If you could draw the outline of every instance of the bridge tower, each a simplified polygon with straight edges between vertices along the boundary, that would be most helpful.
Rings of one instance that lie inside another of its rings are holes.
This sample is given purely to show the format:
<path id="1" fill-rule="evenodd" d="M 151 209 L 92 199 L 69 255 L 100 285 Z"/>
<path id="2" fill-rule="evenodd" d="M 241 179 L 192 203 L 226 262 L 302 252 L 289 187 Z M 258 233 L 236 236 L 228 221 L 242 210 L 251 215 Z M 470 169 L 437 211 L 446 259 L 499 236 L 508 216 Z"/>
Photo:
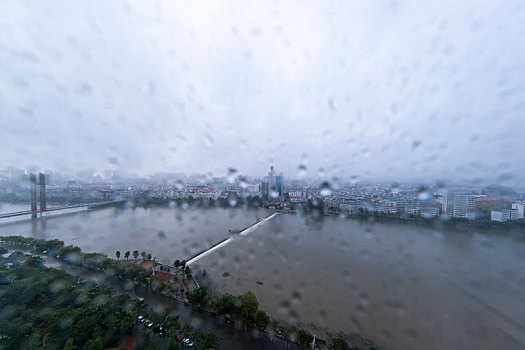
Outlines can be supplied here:
<path id="1" fill-rule="evenodd" d="M 39 173 L 40 194 L 40 210 L 41 216 L 45 216 L 46 208 L 46 202 L 45 183 L 45 176 L 43 173 Z"/>
<path id="2" fill-rule="evenodd" d="M 31 173 L 30 174 L 30 182 L 31 202 L 31 217 L 36 219 L 37 215 L 37 203 L 36 184 L 36 178 L 35 174 Z"/>

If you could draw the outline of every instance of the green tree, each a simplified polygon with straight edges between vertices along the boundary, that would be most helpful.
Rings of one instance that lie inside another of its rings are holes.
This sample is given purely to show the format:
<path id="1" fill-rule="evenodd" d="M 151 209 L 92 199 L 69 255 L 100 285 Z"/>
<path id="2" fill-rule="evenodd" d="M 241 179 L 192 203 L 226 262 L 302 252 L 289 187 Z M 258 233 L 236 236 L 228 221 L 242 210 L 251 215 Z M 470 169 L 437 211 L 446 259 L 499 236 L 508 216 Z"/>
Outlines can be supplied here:
<path id="1" fill-rule="evenodd" d="M 170 341 L 169 345 L 168 350 L 182 350 L 184 349 L 182 343 L 176 342 L 178 341 L 174 338 L 173 337 Z"/>
<path id="2" fill-rule="evenodd" d="M 191 304 L 198 305 L 202 307 L 206 307 L 209 301 L 209 297 L 206 286 L 202 286 L 200 287 L 187 293 L 188 299 Z"/>
<path id="3" fill-rule="evenodd" d="M 236 297 L 230 294 L 226 293 L 213 301 L 213 305 L 212 306 L 215 311 L 220 314 L 234 314 L 236 311 Z"/>
<path id="4" fill-rule="evenodd" d="M 313 336 L 304 330 L 302 329 L 300 329 L 298 333 L 298 337 L 297 342 L 301 347 L 305 348 L 309 348 L 311 345 L 313 340 Z"/>
<path id="5" fill-rule="evenodd" d="M 181 331 L 184 335 L 188 337 L 189 335 L 190 337 L 193 332 L 193 328 L 190 324 L 186 324 L 182 327 Z"/>
<path id="6" fill-rule="evenodd" d="M 83 349 L 88 350 L 104 350 L 104 345 L 100 337 L 99 337 L 95 339 L 89 339 L 84 346 Z"/>
<path id="7" fill-rule="evenodd" d="M 181 325 L 178 315 L 174 320 L 170 321 L 170 326 L 172 330 L 173 333 L 176 333 L 179 329 L 180 331 Z"/>
<path id="8" fill-rule="evenodd" d="M 30 256 L 26 258 L 24 262 L 24 265 L 28 267 L 40 267 L 44 266 L 44 262 L 43 262 L 42 258 L 35 256 Z"/>
<path id="9" fill-rule="evenodd" d="M 348 344 L 344 338 L 340 337 L 336 338 L 332 338 L 330 341 L 330 349 L 335 350 L 353 350 Z M 358 348 L 353 348 L 356 350 L 358 350 Z"/>
<path id="10" fill-rule="evenodd" d="M 255 315 L 255 327 L 261 332 L 266 330 L 270 323 L 270 319 L 264 311 L 260 310 L 258 310 Z"/>
<path id="11" fill-rule="evenodd" d="M 285 327 L 279 327 L 277 330 L 277 334 L 286 341 L 290 341 L 290 334 L 289 330 Z"/>
<path id="12" fill-rule="evenodd" d="M 36 350 L 41 349 L 42 342 L 41 340 L 40 331 L 41 330 L 37 329 L 31 334 L 29 341 L 29 349 L 32 350 Z"/>
<path id="13" fill-rule="evenodd" d="M 117 250 L 116 252 L 116 256 L 119 261 L 121 254 L 121 252 Z"/>
<path id="14" fill-rule="evenodd" d="M 178 259 L 174 261 L 174 266 L 177 270 L 178 268 L 179 267 L 181 263 L 180 264 L 180 259 L 179 261 Z"/>
<path id="15" fill-rule="evenodd" d="M 134 250 L 133 253 L 134 260 L 135 259 L 137 259 L 139 254 L 138 250 Z"/>
<path id="16" fill-rule="evenodd" d="M 219 339 L 218 338 L 216 334 L 215 334 L 211 331 L 208 332 L 203 334 L 203 345 L 205 349 L 219 349 L 220 345 Z"/>
<path id="17" fill-rule="evenodd" d="M 145 260 L 146 254 L 146 252 L 142 251 L 141 254 L 143 260 Z"/>
<path id="18" fill-rule="evenodd" d="M 72 338 L 68 338 L 63 348 L 63 350 L 73 350 L 77 349 L 77 346 L 74 345 L 73 340 Z"/>
<path id="19" fill-rule="evenodd" d="M 130 255 L 130 251 L 126 251 L 125 254 L 126 261 L 127 260 L 128 260 Z"/>
<path id="20" fill-rule="evenodd" d="M 248 291 L 240 297 L 241 305 L 239 311 L 239 315 L 246 325 L 251 326 L 254 324 L 255 316 L 258 309 L 258 301 L 254 293 L 250 291 Z"/>
<path id="21" fill-rule="evenodd" d="M 149 253 L 147 255 L 147 260 L 150 261 L 152 257 L 152 255 L 153 254 Z"/>

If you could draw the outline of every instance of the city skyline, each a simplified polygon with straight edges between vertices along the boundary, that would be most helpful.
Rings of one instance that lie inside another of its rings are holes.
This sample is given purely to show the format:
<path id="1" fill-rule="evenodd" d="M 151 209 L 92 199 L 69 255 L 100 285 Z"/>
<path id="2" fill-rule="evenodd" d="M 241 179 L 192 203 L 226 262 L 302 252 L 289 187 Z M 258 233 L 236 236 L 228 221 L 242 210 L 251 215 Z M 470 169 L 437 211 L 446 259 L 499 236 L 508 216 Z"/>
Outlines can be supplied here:
<path id="1" fill-rule="evenodd" d="M 35 168 L 28 169 L 11 168 L 7 169 L 0 169 L 0 180 L 22 183 L 29 183 L 30 173 L 42 173 L 46 175 L 46 183 L 51 185 L 55 182 L 64 183 L 70 181 L 96 181 L 120 183 L 133 183 L 137 181 L 145 181 L 153 183 L 169 183 L 176 184 L 193 183 L 210 184 L 217 180 L 237 186 L 244 183 L 260 183 L 268 180 L 268 173 L 256 174 L 243 174 L 230 167 L 227 172 L 220 174 L 203 173 L 195 172 L 191 173 L 179 172 L 160 172 L 146 175 L 114 173 L 108 172 L 100 174 L 91 169 L 68 173 L 61 171 L 46 170 Z M 287 185 L 294 184 L 301 184 L 319 186 L 326 184 L 334 187 L 363 184 L 375 184 L 395 188 L 401 185 L 420 186 L 428 186 L 442 190 L 457 188 L 455 187 L 478 189 L 497 187 L 503 189 L 507 188 L 516 191 L 525 191 L 525 185 L 521 184 L 514 186 L 505 185 L 495 182 L 475 182 L 468 180 L 427 179 L 420 181 L 404 181 L 394 178 L 388 179 L 360 178 L 350 175 L 337 178 L 329 178 L 325 175 L 321 176 L 312 176 L 306 175 L 294 176 L 279 172 L 280 176 L 286 175 Z"/>

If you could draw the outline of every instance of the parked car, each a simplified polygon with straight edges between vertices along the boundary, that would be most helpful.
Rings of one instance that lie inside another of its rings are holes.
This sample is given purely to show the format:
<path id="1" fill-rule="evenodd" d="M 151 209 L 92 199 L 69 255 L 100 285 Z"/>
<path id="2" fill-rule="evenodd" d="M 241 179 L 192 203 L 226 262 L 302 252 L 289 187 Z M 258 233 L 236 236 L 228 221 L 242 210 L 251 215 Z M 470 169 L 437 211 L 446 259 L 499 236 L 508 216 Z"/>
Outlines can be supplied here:
<path id="1" fill-rule="evenodd" d="M 145 320 L 144 316 L 140 315 L 137 317 L 137 323 L 144 323 L 145 321 Z"/>
<path id="2" fill-rule="evenodd" d="M 153 326 L 153 322 L 150 320 L 145 320 L 145 325 L 147 328 L 151 328 Z"/>
<path id="3" fill-rule="evenodd" d="M 179 334 L 181 333 L 177 334 L 176 334 L 175 338 L 177 341 L 178 342 L 182 341 L 184 338 L 183 334 Z"/>
<path id="4" fill-rule="evenodd" d="M 194 342 L 189 338 L 184 338 L 183 341 L 184 346 L 190 348 L 194 346 Z"/>

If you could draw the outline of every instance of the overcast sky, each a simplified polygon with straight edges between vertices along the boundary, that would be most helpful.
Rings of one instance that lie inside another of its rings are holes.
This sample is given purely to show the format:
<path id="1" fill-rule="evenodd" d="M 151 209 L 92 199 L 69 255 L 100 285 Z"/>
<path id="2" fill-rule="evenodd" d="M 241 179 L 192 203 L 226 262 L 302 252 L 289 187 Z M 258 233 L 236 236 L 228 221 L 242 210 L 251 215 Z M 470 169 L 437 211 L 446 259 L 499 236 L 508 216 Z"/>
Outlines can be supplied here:
<path id="1" fill-rule="evenodd" d="M 525 129 L 525 2 L 521 1 L 210 1 L 7 1 L 0 1 L 0 169 L 8 167 L 75 170 L 92 168 L 100 174 L 105 170 L 146 175 L 156 172 L 208 172 L 223 176 L 231 167 L 246 175 L 261 175 L 272 163 L 288 177 L 296 177 L 299 166 L 305 165 L 309 176 L 323 175 L 328 177 L 394 180 L 456 179 L 513 184 L 525 183 L 524 147 Z"/>

